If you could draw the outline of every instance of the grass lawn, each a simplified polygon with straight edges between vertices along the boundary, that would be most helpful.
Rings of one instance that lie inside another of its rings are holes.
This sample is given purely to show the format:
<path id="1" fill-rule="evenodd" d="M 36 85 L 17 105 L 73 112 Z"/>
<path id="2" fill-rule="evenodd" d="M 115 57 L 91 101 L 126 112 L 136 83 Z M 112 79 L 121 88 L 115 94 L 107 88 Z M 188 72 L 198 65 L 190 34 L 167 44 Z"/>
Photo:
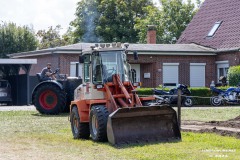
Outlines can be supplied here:
<path id="1" fill-rule="evenodd" d="M 240 140 L 232 137 L 225 137 L 214 134 L 205 134 L 186 132 L 182 132 L 182 141 L 174 143 L 163 143 L 130 145 L 119 148 L 114 147 L 107 143 L 97 143 L 90 140 L 73 140 L 68 118 L 68 114 L 64 114 L 55 116 L 47 116 L 39 114 L 34 111 L 10 111 L 8 112 L 0 112 L 0 159 L 54 159 L 58 160 L 61 159 L 98 160 L 135 160 L 176 159 L 204 160 L 209 159 L 239 159 L 240 155 Z M 236 117 L 240 112 L 240 108 L 235 108 L 231 109 L 209 109 L 200 110 L 196 109 L 182 109 L 182 119 L 207 120 L 223 120 Z"/>

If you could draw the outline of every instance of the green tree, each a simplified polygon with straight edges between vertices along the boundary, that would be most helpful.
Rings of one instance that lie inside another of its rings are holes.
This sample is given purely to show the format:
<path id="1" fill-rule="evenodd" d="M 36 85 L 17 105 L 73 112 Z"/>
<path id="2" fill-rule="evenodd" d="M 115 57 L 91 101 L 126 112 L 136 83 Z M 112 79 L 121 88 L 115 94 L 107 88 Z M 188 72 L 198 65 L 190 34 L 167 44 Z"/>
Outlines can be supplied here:
<path id="1" fill-rule="evenodd" d="M 140 44 L 141 43 L 146 43 L 146 40 L 147 30 L 145 26 L 150 24 L 151 25 L 156 25 L 157 33 L 157 43 L 175 43 L 176 41 L 189 23 L 196 12 L 197 11 L 195 8 L 194 4 L 189 0 L 185 3 L 181 0 L 160 0 L 161 4 L 161 6 L 157 9 L 150 7 L 146 8 L 148 13 L 149 13 L 147 17 L 143 19 L 139 19 L 136 24 L 135 27 L 139 30 L 138 35 Z"/>
<path id="2" fill-rule="evenodd" d="M 38 42 L 34 33 L 33 28 L 26 26 L 20 27 L 22 26 L 17 26 L 16 24 L 11 22 L 10 23 L 6 23 L 0 24 L 0 58 L 7 58 L 7 54 L 15 53 L 19 52 L 23 52 L 35 50 L 37 47 L 37 42 Z"/>
<path id="3" fill-rule="evenodd" d="M 73 39 L 73 43 L 76 43 L 80 41 L 87 42 L 96 42 L 100 41 L 97 36 L 96 33 L 96 27 L 97 21 L 99 16 L 98 9 L 97 9 L 100 2 L 99 0 L 82 0 L 76 4 L 78 5 L 77 6 L 75 14 L 76 17 L 70 24 L 74 29 L 71 34 L 71 35 Z"/>
<path id="4" fill-rule="evenodd" d="M 196 0 L 197 8 L 200 8 L 202 3 L 205 1 L 203 0 Z"/>
<path id="5" fill-rule="evenodd" d="M 101 42 L 99 41 L 110 42 L 116 41 L 125 42 L 138 42 L 138 31 L 135 27 L 136 22 L 139 18 L 142 19 L 146 18 L 148 14 L 145 8 L 149 6 L 154 7 L 151 0 L 91 0 L 85 1 L 87 0 L 81 0 L 77 5 L 76 15 L 76 19 L 70 23 L 75 29 L 73 34 L 75 41 L 94 42 Z"/>
<path id="6" fill-rule="evenodd" d="M 227 76 L 229 83 L 229 85 L 232 86 L 237 86 L 240 82 L 240 66 L 231 66 L 228 71 L 228 78 Z"/>
<path id="7" fill-rule="evenodd" d="M 38 48 L 40 49 L 53 48 L 58 46 L 62 46 L 73 43 L 69 36 L 68 38 L 68 33 L 69 32 L 65 33 L 64 38 L 60 35 L 61 26 L 59 25 L 57 25 L 54 29 L 51 25 L 47 31 L 45 30 L 40 30 L 37 32 L 37 36 L 40 42 L 39 43 Z"/>
<path id="8" fill-rule="evenodd" d="M 161 22 L 163 27 L 164 25 L 163 42 L 161 43 L 175 43 L 187 26 L 192 19 L 195 14 L 196 13 L 194 4 L 189 0 L 185 3 L 181 0 L 161 0 L 162 4 L 162 15 Z"/>
<path id="9" fill-rule="evenodd" d="M 148 12 L 148 16 L 145 18 L 144 19 L 138 18 L 136 20 L 135 28 L 138 32 L 138 39 L 140 43 L 147 43 L 147 26 L 150 25 L 155 25 L 156 27 L 156 31 L 157 31 L 156 35 L 157 43 L 159 43 L 163 42 L 162 36 L 164 32 L 164 28 L 161 23 L 161 13 L 159 9 L 155 7 L 149 6 L 144 9 L 148 10 L 145 12 Z"/>
<path id="10" fill-rule="evenodd" d="M 97 32 L 100 37 L 106 42 L 118 41 L 123 42 L 127 42 L 134 43 L 139 41 L 138 33 L 139 31 L 135 26 L 138 20 L 141 19 L 145 19 L 148 15 L 149 13 L 147 8 L 152 7 L 150 8 L 154 8 L 154 6 L 151 0 L 103 0 L 100 5 L 98 9 L 99 9 L 100 15 L 97 28 Z"/>

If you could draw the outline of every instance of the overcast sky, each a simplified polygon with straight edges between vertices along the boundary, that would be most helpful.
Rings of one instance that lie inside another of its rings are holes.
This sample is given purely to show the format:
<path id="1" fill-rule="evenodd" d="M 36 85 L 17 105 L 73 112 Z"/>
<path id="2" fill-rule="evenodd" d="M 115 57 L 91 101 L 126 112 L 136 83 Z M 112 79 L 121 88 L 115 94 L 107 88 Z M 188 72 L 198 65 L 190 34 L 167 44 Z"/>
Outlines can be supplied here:
<path id="1" fill-rule="evenodd" d="M 70 21 L 71 21 L 75 18 L 74 14 L 76 9 L 76 3 L 80 0 L 0 0 L 0 7 L 1 5 L 0 14 L 0 24 L 3 21 L 16 23 L 18 25 L 33 25 L 35 31 L 42 29 L 46 29 L 50 26 L 55 26 L 59 24 L 65 29 L 68 27 Z"/>
<path id="2" fill-rule="evenodd" d="M 13 22 L 17 24 L 22 26 L 25 25 L 33 25 L 35 31 L 37 31 L 41 29 L 46 29 L 50 26 L 55 26 L 59 24 L 61 25 L 65 32 L 69 25 L 70 21 L 71 21 L 75 18 L 74 14 L 76 9 L 76 3 L 80 0 L 0 0 L 0 7 L 1 5 L 0 14 L 0 23 L 5 22 Z M 157 4 L 158 0 L 152 0 Z"/>

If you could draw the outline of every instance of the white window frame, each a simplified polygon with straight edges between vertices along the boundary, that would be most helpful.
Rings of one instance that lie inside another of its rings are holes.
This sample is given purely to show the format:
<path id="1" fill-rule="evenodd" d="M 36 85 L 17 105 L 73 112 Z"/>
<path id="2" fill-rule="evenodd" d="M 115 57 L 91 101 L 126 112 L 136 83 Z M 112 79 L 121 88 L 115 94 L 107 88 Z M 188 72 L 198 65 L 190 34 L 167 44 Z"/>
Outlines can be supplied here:
<path id="1" fill-rule="evenodd" d="M 80 65 L 78 67 L 78 76 L 81 77 L 82 77 L 82 70 L 83 72 L 82 64 L 78 62 L 70 62 L 70 72 L 69 72 L 71 77 L 76 77 L 76 64 Z"/>
<path id="2" fill-rule="evenodd" d="M 207 36 L 207 37 L 211 37 L 214 36 L 214 35 L 219 28 L 222 22 L 223 21 L 219 21 L 215 22 L 215 23 L 213 27 L 212 27 Z"/>
<path id="3" fill-rule="evenodd" d="M 220 82 L 219 79 L 221 75 L 220 74 L 220 69 L 223 68 L 223 73 L 224 71 L 223 76 L 225 76 L 227 77 L 228 72 L 227 74 L 229 67 L 229 61 L 227 60 L 225 61 L 218 61 L 214 62 L 217 64 L 217 81 Z"/>

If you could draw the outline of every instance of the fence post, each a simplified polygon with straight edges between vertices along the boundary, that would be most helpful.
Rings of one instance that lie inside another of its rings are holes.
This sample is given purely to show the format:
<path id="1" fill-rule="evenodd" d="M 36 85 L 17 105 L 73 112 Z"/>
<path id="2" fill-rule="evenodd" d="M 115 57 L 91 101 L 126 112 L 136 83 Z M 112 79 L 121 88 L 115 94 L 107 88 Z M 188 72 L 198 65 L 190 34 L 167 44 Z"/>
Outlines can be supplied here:
<path id="1" fill-rule="evenodd" d="M 180 131 L 181 129 L 181 93 L 182 95 L 181 89 L 178 89 L 178 104 L 177 102 L 178 108 L 178 113 L 177 111 L 178 115 L 178 123 Z"/>

